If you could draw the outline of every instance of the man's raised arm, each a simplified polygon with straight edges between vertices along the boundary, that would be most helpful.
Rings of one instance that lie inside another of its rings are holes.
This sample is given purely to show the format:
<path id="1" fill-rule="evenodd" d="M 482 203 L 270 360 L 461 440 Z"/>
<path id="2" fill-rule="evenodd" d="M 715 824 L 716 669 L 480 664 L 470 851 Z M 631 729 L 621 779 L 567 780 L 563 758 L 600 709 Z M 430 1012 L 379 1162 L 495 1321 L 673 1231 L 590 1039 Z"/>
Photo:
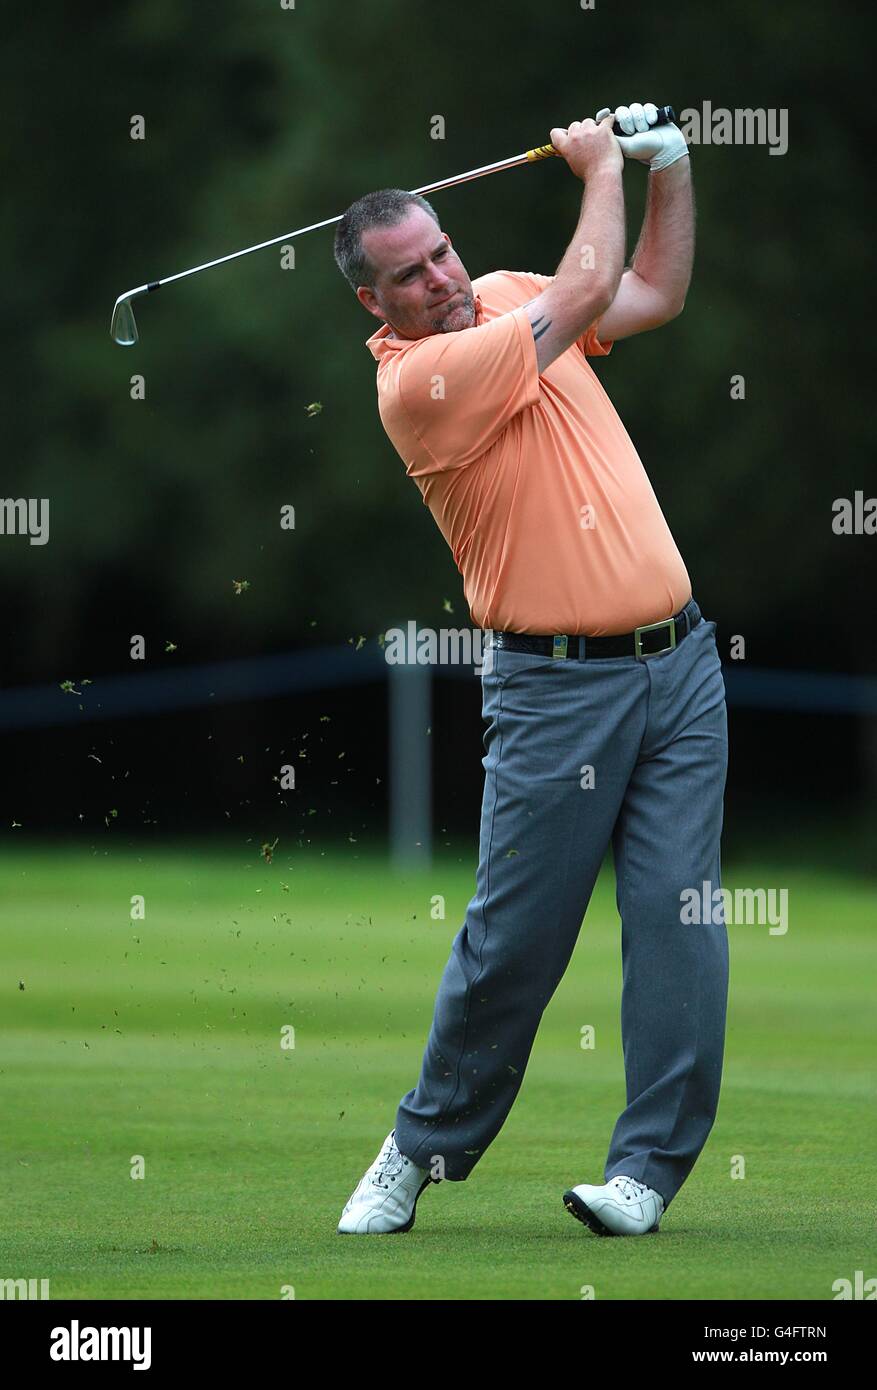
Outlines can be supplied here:
<path id="1" fill-rule="evenodd" d="M 621 339 L 665 324 L 682 312 L 692 273 L 695 235 L 695 215 L 690 160 L 684 137 L 675 125 L 649 128 L 649 112 L 656 108 L 634 104 L 629 108 L 617 108 L 615 118 L 633 133 L 618 140 L 626 157 L 649 164 L 645 217 L 631 266 L 622 275 L 616 296 L 600 320 L 599 333 L 602 342 Z"/>
<path id="2" fill-rule="evenodd" d="M 619 143 L 611 129 L 614 117 L 608 116 L 598 124 L 591 120 L 572 123 L 568 129 L 554 128 L 550 131 L 552 143 L 576 175 L 586 182 L 578 226 L 551 284 L 526 306 L 531 324 L 540 374 L 605 312 L 616 298 L 624 262 L 625 242 L 624 198 L 622 184 L 623 159 Z"/>

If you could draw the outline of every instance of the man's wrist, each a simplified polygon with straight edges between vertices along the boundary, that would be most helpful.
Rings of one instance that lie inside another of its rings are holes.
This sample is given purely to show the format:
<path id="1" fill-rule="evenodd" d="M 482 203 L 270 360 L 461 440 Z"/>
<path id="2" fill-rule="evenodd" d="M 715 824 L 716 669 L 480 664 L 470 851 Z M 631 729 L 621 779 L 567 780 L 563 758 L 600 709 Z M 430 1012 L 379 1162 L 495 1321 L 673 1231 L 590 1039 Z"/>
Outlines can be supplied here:
<path id="1" fill-rule="evenodd" d="M 660 172 L 690 155 L 689 147 L 682 133 L 677 129 L 674 134 L 678 136 L 678 140 L 674 138 L 664 149 L 649 162 L 649 173 Z"/>
<path id="2" fill-rule="evenodd" d="M 581 178 L 586 190 L 589 186 L 604 184 L 608 186 L 614 184 L 623 186 L 623 162 L 617 163 L 613 162 L 596 166 Z"/>

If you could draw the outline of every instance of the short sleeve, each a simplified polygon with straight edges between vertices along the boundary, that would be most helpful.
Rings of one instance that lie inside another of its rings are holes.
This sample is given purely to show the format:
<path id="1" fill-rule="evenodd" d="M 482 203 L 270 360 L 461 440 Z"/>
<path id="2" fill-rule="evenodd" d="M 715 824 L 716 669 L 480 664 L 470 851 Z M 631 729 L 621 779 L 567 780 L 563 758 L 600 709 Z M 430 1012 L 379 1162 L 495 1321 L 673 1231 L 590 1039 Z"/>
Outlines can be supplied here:
<path id="1" fill-rule="evenodd" d="M 595 321 L 584 333 L 577 338 L 574 345 L 587 356 L 597 356 L 608 355 L 613 345 L 612 340 L 601 342 L 598 335 L 599 319 Z M 556 277 L 532 272 L 517 272 L 517 278 L 528 281 L 533 291 L 534 296 L 540 294 L 552 284 Z"/>
<path id="2" fill-rule="evenodd" d="M 537 405 L 541 396 L 536 348 L 526 307 L 522 305 L 486 323 L 454 333 L 430 335 L 407 352 L 400 364 L 398 389 L 400 402 L 425 455 L 407 469 L 411 476 L 469 465 L 488 450 L 519 412 Z"/>
<path id="3" fill-rule="evenodd" d="M 613 345 L 613 340 L 601 341 L 599 337 L 599 330 L 600 320 L 598 319 L 576 340 L 576 344 L 586 356 L 597 356 L 608 355 Z"/>

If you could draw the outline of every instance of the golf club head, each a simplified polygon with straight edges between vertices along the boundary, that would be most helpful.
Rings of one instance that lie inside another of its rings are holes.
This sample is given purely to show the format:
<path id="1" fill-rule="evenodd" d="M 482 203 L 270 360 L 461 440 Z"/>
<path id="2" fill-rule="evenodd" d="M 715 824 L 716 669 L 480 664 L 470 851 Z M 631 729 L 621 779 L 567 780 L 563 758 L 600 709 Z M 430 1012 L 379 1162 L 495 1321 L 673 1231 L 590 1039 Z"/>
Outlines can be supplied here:
<path id="1" fill-rule="evenodd" d="M 138 340 L 138 331 L 131 300 L 137 296 L 146 292 L 147 287 L 143 286 L 119 296 L 115 303 L 112 315 L 110 331 L 112 339 L 120 346 L 133 346 Z"/>

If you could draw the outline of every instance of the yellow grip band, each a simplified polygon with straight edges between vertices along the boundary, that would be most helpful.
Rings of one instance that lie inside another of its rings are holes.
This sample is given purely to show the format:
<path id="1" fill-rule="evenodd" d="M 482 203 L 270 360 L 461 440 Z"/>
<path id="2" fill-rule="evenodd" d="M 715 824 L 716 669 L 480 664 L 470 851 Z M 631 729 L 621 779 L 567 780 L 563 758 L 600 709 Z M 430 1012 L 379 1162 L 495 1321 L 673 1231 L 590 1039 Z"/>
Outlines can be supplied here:
<path id="1" fill-rule="evenodd" d="M 557 156 L 558 152 L 550 142 L 549 144 L 534 148 L 527 152 L 526 156 L 527 160 L 533 162 L 553 156 Z"/>

